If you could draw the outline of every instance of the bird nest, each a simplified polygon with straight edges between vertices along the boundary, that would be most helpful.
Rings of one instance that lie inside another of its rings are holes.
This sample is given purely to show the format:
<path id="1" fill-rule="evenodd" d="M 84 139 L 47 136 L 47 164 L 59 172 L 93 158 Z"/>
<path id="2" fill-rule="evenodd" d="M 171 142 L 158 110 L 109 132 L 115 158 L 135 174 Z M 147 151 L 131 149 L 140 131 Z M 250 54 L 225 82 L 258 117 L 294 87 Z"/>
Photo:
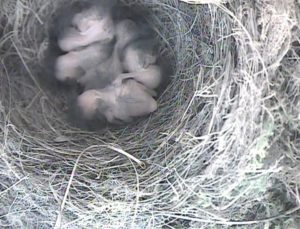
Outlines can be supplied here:
<path id="1" fill-rule="evenodd" d="M 90 132 L 74 128 L 65 119 L 66 94 L 62 88 L 46 86 L 43 82 L 45 71 L 43 64 L 51 18 L 64 1 L 30 0 L 1 0 L 0 5 L 0 123 L 1 130 L 0 169 L 0 226 L 15 228 L 226 228 L 233 226 L 244 228 L 266 228 L 279 225 L 283 228 L 299 228 L 299 208 L 300 112 L 299 18 L 299 3 L 291 0 L 258 1 L 236 0 L 231 1 L 211 0 L 186 1 L 152 0 L 123 1 L 127 5 L 148 11 L 147 20 L 155 30 L 162 44 L 161 50 L 171 57 L 174 71 L 169 85 L 158 99 L 159 107 L 155 113 L 133 125 L 103 129 L 97 132 Z"/>

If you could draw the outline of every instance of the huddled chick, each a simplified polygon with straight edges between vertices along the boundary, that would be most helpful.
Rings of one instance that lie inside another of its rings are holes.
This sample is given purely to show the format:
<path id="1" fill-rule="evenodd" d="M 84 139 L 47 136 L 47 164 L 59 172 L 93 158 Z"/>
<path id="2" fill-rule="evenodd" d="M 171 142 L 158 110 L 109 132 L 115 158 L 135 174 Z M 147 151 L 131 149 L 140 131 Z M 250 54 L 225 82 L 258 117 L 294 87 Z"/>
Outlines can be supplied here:
<path id="1" fill-rule="evenodd" d="M 110 45 L 105 45 L 97 43 L 93 43 L 79 50 L 74 50 L 67 53 L 58 57 L 56 61 L 55 70 L 56 77 L 58 80 L 63 82 L 69 80 L 76 80 L 80 78 L 83 74 L 101 63 L 105 61 L 111 56 L 111 52 L 112 48 Z"/>
<path id="2" fill-rule="evenodd" d="M 94 120 L 99 116 L 104 117 L 108 123 L 115 124 L 127 123 L 133 121 L 135 118 L 147 115 L 153 112 L 157 109 L 157 103 L 155 98 L 157 94 L 155 90 L 161 83 L 163 75 L 161 68 L 157 63 L 158 55 L 157 44 L 151 35 L 149 26 L 145 23 L 136 22 L 128 17 L 121 20 L 114 20 L 112 13 L 114 7 L 116 3 L 112 1 L 106 0 L 99 1 L 91 0 L 87 6 L 76 12 L 71 16 L 68 23 L 64 23 L 64 29 L 59 33 L 57 41 L 58 46 L 64 53 L 57 58 L 55 62 L 55 76 L 58 81 L 63 82 L 75 82 L 81 85 L 83 92 L 78 95 L 76 99 L 76 105 L 83 119 L 87 121 Z"/>
<path id="3" fill-rule="evenodd" d="M 78 13 L 74 15 L 69 24 L 66 28 L 63 28 L 61 35 L 58 41 L 59 47 L 64 51 L 69 51 L 89 45 L 95 42 L 104 43 L 109 43 L 113 39 L 114 35 L 114 25 L 113 20 L 110 13 L 113 6 L 113 1 L 109 4 L 110 1 L 91 1 L 87 2 L 87 8 Z"/>
<path id="4" fill-rule="evenodd" d="M 157 108 L 157 102 L 153 98 L 154 92 L 153 92 L 134 80 L 128 80 L 119 84 L 109 85 L 103 89 L 97 90 L 88 90 L 81 94 L 78 98 L 78 105 L 82 110 L 84 118 L 88 119 L 92 119 L 99 113 L 105 116 L 108 122 L 115 124 L 120 124 L 125 122 L 129 122 L 133 121 L 133 118 L 143 116 L 155 111 Z"/>

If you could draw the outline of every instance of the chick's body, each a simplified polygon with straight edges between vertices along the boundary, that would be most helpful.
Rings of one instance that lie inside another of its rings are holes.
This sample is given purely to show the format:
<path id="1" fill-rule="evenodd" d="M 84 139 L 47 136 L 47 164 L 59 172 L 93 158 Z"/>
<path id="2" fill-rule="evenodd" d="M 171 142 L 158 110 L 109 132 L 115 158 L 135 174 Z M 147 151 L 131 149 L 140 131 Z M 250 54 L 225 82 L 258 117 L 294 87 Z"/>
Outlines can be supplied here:
<path id="1" fill-rule="evenodd" d="M 95 68 L 101 63 L 106 61 L 110 56 L 112 52 L 112 45 L 107 45 L 96 43 L 94 43 L 82 49 L 76 51 L 72 51 L 68 53 L 57 58 L 55 69 L 55 73 L 57 80 L 64 81 L 68 79 L 77 79 L 83 74 L 91 69 Z"/>
<path id="2" fill-rule="evenodd" d="M 111 16 L 111 12 L 112 4 L 99 4 L 95 1 L 89 8 L 84 9 L 80 12 L 74 15 L 71 21 L 62 31 L 58 39 L 58 44 L 62 51 L 69 51 L 78 49 L 78 48 L 86 46 L 95 42 L 108 43 L 114 38 L 114 24 L 113 20 Z"/>
<path id="3" fill-rule="evenodd" d="M 86 91 L 78 97 L 78 106 L 83 110 L 84 117 L 88 118 L 93 118 L 99 114 L 106 116 L 107 121 L 111 123 L 128 122 L 132 121 L 135 117 L 143 116 L 155 111 L 157 108 L 157 104 L 155 100 L 151 97 L 146 88 L 142 85 L 133 80 L 129 80 L 124 82 L 119 85 L 112 85 L 107 87 L 103 89 L 95 90 L 90 90 Z"/>
<path id="4" fill-rule="evenodd" d="M 141 69 L 138 71 L 120 74 L 117 78 L 116 81 L 120 81 L 128 79 L 133 79 L 142 84 L 146 87 L 150 89 L 156 89 L 160 84 L 162 80 L 162 72 L 159 66 L 155 65 L 152 65 L 145 69 Z"/>
<path id="5" fill-rule="evenodd" d="M 118 54 L 115 46 L 111 56 L 107 56 L 109 57 L 104 61 L 100 63 L 96 66 L 95 67 L 88 70 L 86 72 L 78 81 L 85 89 L 85 90 L 94 89 L 100 89 L 105 87 L 111 83 L 119 74 L 123 73 L 123 68 Z"/>
<path id="6" fill-rule="evenodd" d="M 106 86 L 115 80 L 117 76 L 124 72 L 123 65 L 121 59 L 121 55 L 126 45 L 132 41 L 140 36 L 140 32 L 139 31 L 136 23 L 129 19 L 118 22 L 115 28 L 116 37 L 114 47 L 111 56 L 107 58 L 107 60 L 100 63 L 95 67 L 90 69 L 79 79 L 79 83 L 87 90 L 92 89 L 102 88 Z"/>
<path id="7" fill-rule="evenodd" d="M 149 38 L 147 39 L 139 39 L 132 42 L 127 46 L 123 53 L 122 57 L 124 69 L 129 72 L 134 72 L 138 71 L 142 69 L 145 69 L 152 65 L 156 62 L 158 56 L 157 45 L 154 41 L 154 39 Z"/>
<path id="8" fill-rule="evenodd" d="M 141 83 L 149 89 L 153 89 L 157 88 L 160 84 L 162 80 L 162 72 L 159 66 L 154 64 L 157 60 L 158 56 L 156 48 L 157 48 L 155 43 L 153 39 L 138 39 L 138 40 L 131 42 L 126 48 L 123 53 L 122 58 L 122 62 L 124 70 L 129 73 L 120 74 L 117 80 L 123 80 L 128 78 L 132 78 Z"/>

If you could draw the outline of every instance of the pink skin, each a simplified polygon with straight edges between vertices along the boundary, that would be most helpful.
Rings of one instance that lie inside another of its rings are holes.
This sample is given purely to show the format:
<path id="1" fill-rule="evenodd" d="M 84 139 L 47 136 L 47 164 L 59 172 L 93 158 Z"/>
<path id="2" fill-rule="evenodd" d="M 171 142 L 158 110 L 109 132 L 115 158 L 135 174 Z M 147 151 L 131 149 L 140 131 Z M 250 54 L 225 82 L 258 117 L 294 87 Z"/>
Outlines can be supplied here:
<path id="1" fill-rule="evenodd" d="M 147 115 L 153 112 L 157 109 L 157 102 L 147 93 L 147 89 L 142 85 L 133 80 L 129 80 L 124 83 L 118 86 L 114 85 L 107 87 L 103 89 L 94 90 L 90 90 L 86 91 L 78 97 L 78 105 L 83 112 L 83 114 L 86 119 L 90 119 L 94 117 L 99 112 L 103 114 L 106 118 L 108 122 L 118 124 L 120 120 L 124 122 L 130 122 L 136 117 Z"/>
<path id="2" fill-rule="evenodd" d="M 80 95 L 77 99 L 77 103 L 79 107 L 82 111 L 84 118 L 88 119 L 92 119 L 97 109 L 97 100 L 98 96 L 97 95 L 97 91 L 93 90 L 89 90 Z"/>
<path id="3" fill-rule="evenodd" d="M 68 51 L 75 50 L 82 47 L 89 45 L 95 42 L 107 43 L 113 40 L 115 34 L 114 29 L 114 24 L 112 19 L 109 13 L 100 13 L 104 15 L 97 15 L 98 11 L 96 10 L 91 11 L 92 15 L 88 15 L 88 9 L 87 12 L 80 13 L 74 16 L 73 23 L 72 21 L 74 27 L 70 27 L 66 29 L 62 38 L 58 40 L 58 44 L 60 48 L 64 51 Z"/>
<path id="4" fill-rule="evenodd" d="M 157 58 L 158 57 L 154 54 L 150 53 L 150 50 L 146 50 L 141 48 L 138 48 L 134 47 L 134 41 L 133 44 L 128 46 L 124 51 L 124 56 L 123 65 L 125 70 L 129 72 L 133 72 L 141 70 L 146 68 L 150 65 L 154 64 L 156 62 Z"/>
<path id="5" fill-rule="evenodd" d="M 134 80 L 129 80 L 127 81 L 121 85 L 121 88 L 117 99 L 118 103 L 119 106 L 117 107 L 116 114 L 121 114 L 118 118 L 124 121 L 128 121 L 124 118 L 122 118 L 127 116 L 131 118 L 147 115 L 157 110 L 157 103 L 148 92 L 149 92 L 149 89 L 145 88 L 142 84 L 139 83 Z"/>
<path id="6" fill-rule="evenodd" d="M 116 79 L 113 83 L 118 84 L 120 84 L 120 81 L 122 81 L 126 79 L 133 79 L 142 84 L 146 87 L 150 89 L 154 89 L 158 87 L 160 85 L 162 78 L 162 73 L 160 67 L 159 67 L 156 65 L 150 65 L 148 68 L 144 69 L 139 69 L 138 71 L 127 73 L 125 73 L 118 75 Z"/>
<path id="7" fill-rule="evenodd" d="M 156 54 L 150 49 L 144 46 L 149 41 L 143 40 L 132 42 L 124 51 L 123 66 L 125 71 L 130 72 L 121 74 L 117 77 L 116 82 L 121 81 L 125 79 L 131 78 L 141 83 L 145 86 L 150 89 L 154 89 L 158 87 L 162 80 L 162 72 L 159 66 L 153 64 L 156 62 L 157 58 Z"/>
<path id="8" fill-rule="evenodd" d="M 61 81 L 66 81 L 64 80 L 71 79 L 76 80 L 83 74 L 91 68 L 95 67 L 106 60 L 110 56 L 111 50 L 107 45 L 103 45 L 95 43 L 83 49 L 76 51 L 72 51 L 66 54 L 61 56 L 57 58 L 55 69 L 56 67 L 56 78 Z"/>
<path id="9" fill-rule="evenodd" d="M 72 24 L 80 33 L 84 33 L 88 31 L 92 26 L 94 22 L 98 20 L 99 21 L 103 19 L 103 16 L 101 17 L 98 7 L 92 7 L 74 15 L 73 19 L 72 20 Z M 100 13 L 103 15 L 104 12 Z"/>
<path id="10" fill-rule="evenodd" d="M 97 66 L 97 68 L 91 69 L 87 71 L 85 75 L 78 80 L 81 85 L 87 90 L 97 88 L 101 88 L 109 82 L 113 82 L 119 74 L 123 73 L 123 65 L 120 59 L 120 51 L 122 51 L 126 45 L 132 41 L 140 36 L 139 29 L 136 23 L 129 19 L 119 21 L 115 27 L 117 42 L 116 42 L 112 56 L 104 62 Z M 102 82 L 106 76 L 105 83 Z"/>
<path id="11" fill-rule="evenodd" d="M 68 53 L 67 56 L 65 55 L 58 57 L 56 62 L 55 69 L 55 77 L 60 81 L 75 80 L 80 77 L 83 71 L 78 64 L 78 62 L 76 57 L 77 56 L 72 53 Z"/>
<path id="12" fill-rule="evenodd" d="M 78 96 L 77 101 L 77 103 L 79 107 L 82 111 L 83 117 L 88 120 L 93 119 L 97 113 L 98 112 L 105 114 L 105 115 L 107 119 L 107 114 L 109 111 L 109 104 L 114 104 L 114 102 L 110 100 L 113 99 L 112 93 L 104 92 L 106 91 L 96 90 L 88 90 Z"/>

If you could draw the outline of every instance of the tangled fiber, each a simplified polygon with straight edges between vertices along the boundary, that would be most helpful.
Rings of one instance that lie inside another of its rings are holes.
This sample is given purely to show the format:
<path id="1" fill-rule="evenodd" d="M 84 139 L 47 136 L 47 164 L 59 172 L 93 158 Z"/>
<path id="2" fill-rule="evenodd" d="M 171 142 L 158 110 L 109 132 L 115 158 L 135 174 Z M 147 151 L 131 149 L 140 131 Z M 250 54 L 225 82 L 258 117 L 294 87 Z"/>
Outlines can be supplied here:
<path id="1" fill-rule="evenodd" d="M 292 0 L 229 0 L 181 0 L 145 0 L 125 1 L 125 4 L 146 9 L 150 12 L 148 20 L 159 36 L 162 44 L 161 50 L 172 57 L 175 71 L 171 83 L 159 99 L 159 108 L 156 113 L 132 126 L 102 130 L 95 133 L 72 128 L 65 120 L 66 96 L 62 89 L 42 85 L 44 70 L 42 63 L 47 45 L 47 33 L 52 16 L 63 1 L 33 0 L 0 0 L 0 120 L 1 135 L 0 160 L 0 228 L 19 228 L 300 228 L 300 197 L 299 193 L 300 177 L 300 60 L 299 2 Z"/>

